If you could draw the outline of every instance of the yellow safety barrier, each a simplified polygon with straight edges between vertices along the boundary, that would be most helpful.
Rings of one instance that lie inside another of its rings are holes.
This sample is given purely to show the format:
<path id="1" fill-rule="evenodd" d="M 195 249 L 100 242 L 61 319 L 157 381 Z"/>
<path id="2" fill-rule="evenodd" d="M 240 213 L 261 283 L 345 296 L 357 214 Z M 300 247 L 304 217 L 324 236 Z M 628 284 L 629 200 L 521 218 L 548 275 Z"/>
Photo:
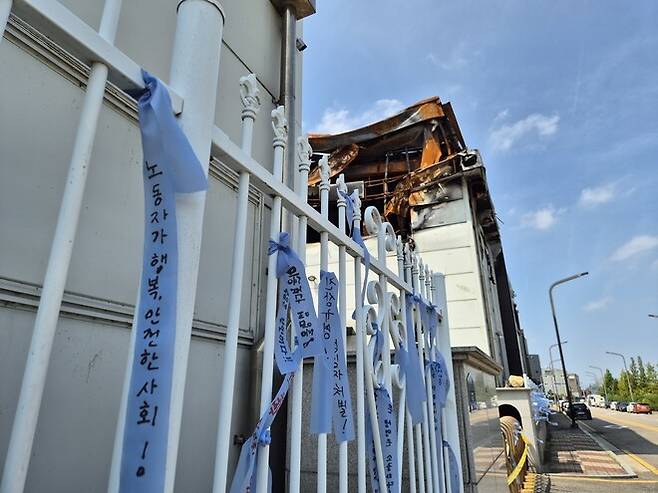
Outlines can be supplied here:
<path id="1" fill-rule="evenodd" d="M 514 469 L 507 477 L 507 486 L 511 485 L 517 478 L 521 472 L 527 460 L 529 445 L 527 440 L 525 436 L 521 433 L 521 438 L 524 443 L 524 449 L 518 463 Z"/>

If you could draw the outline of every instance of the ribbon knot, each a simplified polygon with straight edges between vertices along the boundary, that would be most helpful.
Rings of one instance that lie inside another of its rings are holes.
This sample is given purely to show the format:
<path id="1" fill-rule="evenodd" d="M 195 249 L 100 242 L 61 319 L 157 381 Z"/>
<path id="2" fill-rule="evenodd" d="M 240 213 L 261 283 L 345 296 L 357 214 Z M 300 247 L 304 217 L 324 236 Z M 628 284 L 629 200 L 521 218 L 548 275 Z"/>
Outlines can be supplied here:
<path id="1" fill-rule="evenodd" d="M 257 437 L 258 444 L 262 446 L 270 445 L 272 440 L 271 438 L 271 434 L 269 428 L 268 428 L 261 430 Z"/>
<path id="2" fill-rule="evenodd" d="M 273 240 L 269 240 L 268 255 L 271 255 L 276 252 L 279 251 L 286 253 L 290 253 L 290 238 L 288 232 L 281 232 L 279 236 L 279 241 L 277 242 Z"/>

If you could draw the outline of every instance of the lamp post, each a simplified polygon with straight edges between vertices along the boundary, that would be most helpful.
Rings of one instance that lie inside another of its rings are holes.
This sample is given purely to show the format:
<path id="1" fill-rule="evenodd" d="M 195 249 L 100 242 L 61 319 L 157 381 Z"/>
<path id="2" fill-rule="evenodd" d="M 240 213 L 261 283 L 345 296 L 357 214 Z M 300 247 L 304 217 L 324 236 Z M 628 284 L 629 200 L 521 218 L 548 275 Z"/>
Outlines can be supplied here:
<path id="1" fill-rule="evenodd" d="M 607 387 L 605 381 L 605 377 L 603 369 L 599 367 L 591 365 L 588 366 L 599 371 L 601 375 L 603 385 L 605 398 L 606 400 L 606 406 L 608 402 L 608 400 Z"/>
<path id="2" fill-rule="evenodd" d="M 557 345 L 558 346 L 565 383 L 566 390 L 569 407 L 569 413 L 572 422 L 571 427 L 576 427 L 575 417 L 573 412 L 572 399 L 571 393 L 569 389 L 568 378 L 563 353 L 558 324 L 556 316 L 555 307 L 553 296 L 553 292 L 554 288 L 561 284 L 571 281 L 589 274 L 587 271 L 558 280 L 552 284 L 549 289 L 549 298 L 551 307 L 552 315 L 556 333 Z"/>
<path id="3" fill-rule="evenodd" d="M 619 356 L 623 361 L 624 366 L 628 385 L 631 399 L 631 401 L 634 401 L 634 398 L 628 370 L 626 363 L 625 357 L 622 354 L 614 352 L 606 351 L 607 354 Z"/>
<path id="4" fill-rule="evenodd" d="M 553 387 L 554 395 L 556 403 L 557 405 L 558 400 L 558 396 L 556 382 L 554 364 L 553 366 L 554 361 L 558 361 L 552 357 L 552 350 L 553 348 L 558 346 L 558 344 L 554 344 L 550 346 L 549 347 L 549 355 L 551 370 L 552 374 L 551 372 Z M 569 342 L 567 341 L 563 341 L 562 344 L 566 344 Z"/>

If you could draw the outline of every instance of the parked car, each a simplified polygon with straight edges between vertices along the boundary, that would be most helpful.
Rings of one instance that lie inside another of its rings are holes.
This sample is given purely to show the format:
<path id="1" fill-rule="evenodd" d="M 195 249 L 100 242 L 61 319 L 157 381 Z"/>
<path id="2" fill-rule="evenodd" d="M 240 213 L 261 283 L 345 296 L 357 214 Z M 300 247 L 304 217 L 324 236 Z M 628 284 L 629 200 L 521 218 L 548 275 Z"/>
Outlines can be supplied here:
<path id="1" fill-rule="evenodd" d="M 629 413 L 633 413 L 635 409 L 636 403 L 634 402 L 629 402 L 626 408 L 626 412 Z"/>
<path id="2" fill-rule="evenodd" d="M 617 410 L 617 401 L 612 401 L 609 406 L 610 410 Z"/>
<path id="3" fill-rule="evenodd" d="M 642 414 L 652 414 L 652 409 L 649 404 L 645 403 L 636 403 L 633 409 L 634 414 L 635 413 Z"/>
<path id="4" fill-rule="evenodd" d="M 579 402 L 574 403 L 571 411 L 575 419 L 582 419 L 591 420 L 592 418 L 591 412 L 585 403 Z"/>
<path id="5" fill-rule="evenodd" d="M 622 412 L 626 412 L 626 410 L 628 403 L 623 401 L 619 401 L 616 406 L 616 410 Z"/>

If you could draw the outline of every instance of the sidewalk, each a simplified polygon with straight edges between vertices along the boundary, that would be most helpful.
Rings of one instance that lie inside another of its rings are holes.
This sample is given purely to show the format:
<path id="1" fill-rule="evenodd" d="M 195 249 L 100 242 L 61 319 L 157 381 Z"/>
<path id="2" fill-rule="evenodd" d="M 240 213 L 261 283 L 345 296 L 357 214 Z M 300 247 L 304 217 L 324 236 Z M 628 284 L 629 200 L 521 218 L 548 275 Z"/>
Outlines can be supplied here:
<path id="1" fill-rule="evenodd" d="M 551 435 L 548 446 L 547 468 L 548 472 L 569 475 L 578 475 L 594 477 L 606 477 L 610 478 L 633 477 L 618 461 L 613 453 L 603 449 L 601 445 L 579 427 L 574 429 L 570 427 L 570 419 L 561 412 L 551 416 L 551 421 L 557 422 L 559 426 L 551 428 Z"/>

